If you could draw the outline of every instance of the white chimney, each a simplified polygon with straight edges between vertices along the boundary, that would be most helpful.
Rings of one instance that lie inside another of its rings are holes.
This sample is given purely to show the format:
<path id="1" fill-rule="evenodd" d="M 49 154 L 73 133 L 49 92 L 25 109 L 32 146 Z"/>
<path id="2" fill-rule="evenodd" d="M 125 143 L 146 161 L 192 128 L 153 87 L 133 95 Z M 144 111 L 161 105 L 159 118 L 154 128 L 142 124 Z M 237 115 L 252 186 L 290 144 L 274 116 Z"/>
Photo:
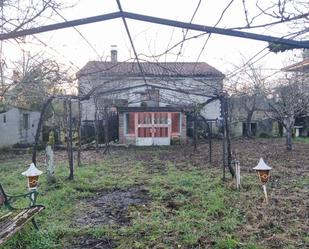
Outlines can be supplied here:
<path id="1" fill-rule="evenodd" d="M 111 45 L 111 61 L 112 63 L 116 63 L 118 62 L 117 55 L 117 45 Z"/>

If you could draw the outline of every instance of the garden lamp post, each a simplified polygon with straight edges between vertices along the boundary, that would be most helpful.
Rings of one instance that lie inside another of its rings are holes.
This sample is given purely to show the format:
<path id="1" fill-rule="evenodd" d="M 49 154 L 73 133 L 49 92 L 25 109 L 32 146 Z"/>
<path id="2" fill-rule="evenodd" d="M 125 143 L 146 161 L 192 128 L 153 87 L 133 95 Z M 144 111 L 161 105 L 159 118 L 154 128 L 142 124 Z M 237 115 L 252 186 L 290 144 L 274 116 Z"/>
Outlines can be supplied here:
<path id="1" fill-rule="evenodd" d="M 261 157 L 257 166 L 253 168 L 257 173 L 260 181 L 261 181 L 265 198 L 266 203 L 268 204 L 268 199 L 266 187 L 266 183 L 267 183 L 270 177 L 270 171 L 272 168 L 267 165 Z"/>
<path id="2" fill-rule="evenodd" d="M 43 172 L 37 169 L 34 163 L 31 163 L 31 164 L 27 171 L 26 171 L 21 174 L 27 177 L 27 186 L 30 191 L 33 190 L 37 190 L 38 184 L 38 179 L 39 177 Z"/>

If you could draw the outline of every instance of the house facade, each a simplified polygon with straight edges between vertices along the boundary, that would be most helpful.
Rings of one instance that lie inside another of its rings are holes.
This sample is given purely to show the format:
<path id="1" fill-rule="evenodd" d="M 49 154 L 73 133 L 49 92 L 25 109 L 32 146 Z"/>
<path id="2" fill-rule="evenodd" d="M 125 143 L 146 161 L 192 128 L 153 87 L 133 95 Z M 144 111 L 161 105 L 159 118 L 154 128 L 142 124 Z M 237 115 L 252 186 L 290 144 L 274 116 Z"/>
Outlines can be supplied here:
<path id="1" fill-rule="evenodd" d="M 275 121 L 271 119 L 266 115 L 264 110 L 258 110 L 254 112 L 254 113 L 250 124 L 252 136 L 257 137 L 280 136 L 282 136 L 283 130 L 282 126 L 276 121 Z M 233 112 L 233 116 L 231 123 L 231 135 L 232 137 L 236 137 L 245 136 L 246 134 L 246 117 L 242 114 L 244 113 L 238 113 L 234 114 L 236 112 Z"/>
<path id="2" fill-rule="evenodd" d="M 174 139 L 186 140 L 186 130 L 187 126 L 186 115 L 186 110 L 193 107 L 197 104 L 205 103 L 210 98 L 222 91 L 224 75 L 219 71 L 206 63 L 202 62 L 195 63 L 185 62 L 160 62 L 156 63 L 146 62 L 117 62 L 117 51 L 112 50 L 111 56 L 112 60 L 108 62 L 89 61 L 77 74 L 79 85 L 79 95 L 82 96 L 91 93 L 91 97 L 87 100 L 82 102 L 82 123 L 88 123 L 92 121 L 96 118 L 100 119 L 104 118 L 103 112 L 106 105 L 116 107 L 119 115 L 119 142 L 140 145 L 169 145 Z M 218 99 L 202 107 L 201 114 L 207 119 L 215 119 L 220 118 L 220 103 Z"/>
<path id="3" fill-rule="evenodd" d="M 263 98 L 257 98 L 256 101 L 257 101 L 256 108 L 253 112 L 250 124 L 251 131 L 251 135 L 257 137 L 278 136 L 282 136 L 283 129 L 281 125 L 276 121 L 272 119 L 267 115 L 268 109 L 268 105 Z M 231 136 L 235 137 L 246 136 L 247 122 L 248 110 L 246 110 L 245 106 L 240 98 L 236 96 L 232 96 L 230 100 L 230 109 L 231 131 Z"/>
<path id="4" fill-rule="evenodd" d="M 21 144 L 32 144 L 35 140 L 35 136 L 40 116 L 40 112 L 32 111 L 16 107 L 9 106 L 6 110 L 0 112 L 0 147 L 4 147 L 11 146 L 18 143 Z"/>

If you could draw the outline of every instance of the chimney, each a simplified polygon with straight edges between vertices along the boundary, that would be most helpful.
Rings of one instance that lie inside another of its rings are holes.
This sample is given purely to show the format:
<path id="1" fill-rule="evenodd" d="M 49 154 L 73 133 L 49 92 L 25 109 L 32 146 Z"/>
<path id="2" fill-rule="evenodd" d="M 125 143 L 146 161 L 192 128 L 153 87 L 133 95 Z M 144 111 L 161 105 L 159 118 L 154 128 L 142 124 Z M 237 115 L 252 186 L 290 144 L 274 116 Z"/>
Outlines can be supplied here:
<path id="1" fill-rule="evenodd" d="M 117 63 L 118 62 L 117 57 L 117 45 L 111 45 L 111 62 L 113 63 Z"/>
<path id="2" fill-rule="evenodd" d="M 158 107 L 159 105 L 160 98 L 159 89 L 151 88 L 153 89 L 147 89 L 145 92 L 141 93 L 141 99 L 142 97 L 141 106 L 155 107 Z"/>

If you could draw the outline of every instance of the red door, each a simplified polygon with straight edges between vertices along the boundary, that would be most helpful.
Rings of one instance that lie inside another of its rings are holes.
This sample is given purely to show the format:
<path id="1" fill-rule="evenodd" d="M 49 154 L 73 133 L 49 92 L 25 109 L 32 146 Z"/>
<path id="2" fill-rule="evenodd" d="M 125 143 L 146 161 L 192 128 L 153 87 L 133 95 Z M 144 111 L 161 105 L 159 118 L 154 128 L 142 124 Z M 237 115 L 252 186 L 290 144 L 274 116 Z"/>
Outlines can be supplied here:
<path id="1" fill-rule="evenodd" d="M 136 145 L 169 145 L 170 143 L 171 122 L 170 113 L 164 112 L 141 112 L 136 114 L 137 116 L 136 121 L 137 119 L 136 132 L 137 136 Z"/>

